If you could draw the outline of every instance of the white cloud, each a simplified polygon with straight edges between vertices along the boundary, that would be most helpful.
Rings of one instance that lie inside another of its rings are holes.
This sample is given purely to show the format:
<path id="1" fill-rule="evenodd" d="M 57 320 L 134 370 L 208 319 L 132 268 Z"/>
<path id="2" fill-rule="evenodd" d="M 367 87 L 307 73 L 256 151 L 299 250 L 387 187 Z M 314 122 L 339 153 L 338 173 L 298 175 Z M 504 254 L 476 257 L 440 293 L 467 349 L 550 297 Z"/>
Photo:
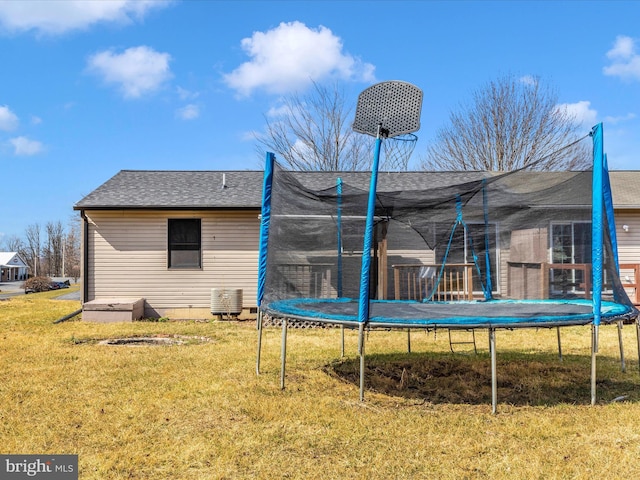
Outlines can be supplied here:
<path id="1" fill-rule="evenodd" d="M 590 101 L 581 101 L 574 103 L 559 104 L 556 109 L 564 111 L 574 118 L 575 121 L 589 128 L 596 124 L 597 114 L 597 110 L 591 108 Z"/>
<path id="2" fill-rule="evenodd" d="M 260 138 L 264 135 L 259 132 L 255 130 L 248 130 L 250 131 L 245 131 L 239 134 L 238 138 L 242 141 L 245 142 L 251 141 L 252 142 L 256 140 L 258 138 Z"/>
<path id="3" fill-rule="evenodd" d="M 527 75 L 520 77 L 520 82 L 526 85 L 535 86 L 538 82 L 538 78 L 531 75 Z"/>
<path id="4" fill-rule="evenodd" d="M 0 106 L 0 130 L 9 131 L 16 129 L 18 127 L 19 121 L 18 117 L 13 113 L 7 105 L 3 105 L 5 106 Z"/>
<path id="5" fill-rule="evenodd" d="M 44 147 L 42 143 L 38 141 L 32 140 L 28 138 L 23 136 L 19 136 L 11 139 L 8 141 L 14 146 L 14 154 L 18 156 L 28 156 L 35 155 L 43 151 Z"/>
<path id="6" fill-rule="evenodd" d="M 625 80 L 636 80 L 640 81 L 640 55 L 636 50 L 636 41 L 630 37 L 626 36 L 618 36 L 613 48 L 607 52 L 607 57 L 612 61 L 611 65 L 604 67 L 603 70 L 604 74 L 607 75 L 619 77 Z"/>
<path id="7" fill-rule="evenodd" d="M 32 115 L 31 118 L 31 123 L 34 125 L 38 125 L 42 123 L 42 119 L 39 117 L 35 115 Z"/>
<path id="8" fill-rule="evenodd" d="M 613 48 L 607 52 L 607 57 L 613 60 L 620 59 L 626 59 L 634 55 L 634 41 L 631 37 L 625 36 L 618 36 L 615 43 Z"/>
<path id="9" fill-rule="evenodd" d="M 285 104 L 281 104 L 277 106 L 273 106 L 268 110 L 266 115 L 271 118 L 275 118 L 291 116 L 293 113 L 290 107 Z"/>
<path id="10" fill-rule="evenodd" d="M 191 120 L 199 117 L 200 113 L 199 107 L 194 104 L 189 104 L 184 107 L 176 110 L 176 116 L 184 120 Z"/>
<path id="11" fill-rule="evenodd" d="M 178 86 L 177 88 L 176 86 L 176 91 L 178 95 L 181 100 L 191 100 L 199 97 L 200 93 L 191 91 Z"/>
<path id="12" fill-rule="evenodd" d="M 359 80 L 368 82 L 374 80 L 374 66 L 343 52 L 343 42 L 327 28 L 322 26 L 312 29 L 298 21 L 289 23 L 282 23 L 277 27 L 266 32 L 255 32 L 252 36 L 241 41 L 242 48 L 251 59 L 224 77 L 225 83 L 243 96 L 247 96 L 257 89 L 263 89 L 270 93 L 279 94 L 286 93 L 309 86 L 312 82 L 332 77 L 342 79 Z"/>
<path id="13" fill-rule="evenodd" d="M 147 46 L 130 47 L 120 54 L 114 52 L 110 50 L 97 53 L 91 56 L 88 61 L 88 70 L 100 76 L 105 83 L 118 85 L 125 98 L 137 98 L 160 88 L 172 76 L 169 66 L 171 56 L 167 53 L 160 53 Z"/>
<path id="14" fill-rule="evenodd" d="M 625 122 L 633 120 L 637 117 L 637 115 L 633 113 L 628 113 L 628 114 L 620 116 L 608 116 L 604 118 L 604 122 L 610 124 L 616 124 Z"/>
<path id="15" fill-rule="evenodd" d="M 20 0 L 8 1 L 0 1 L 0 27 L 9 32 L 17 32 L 33 30 L 42 34 L 61 34 L 69 31 L 87 28 L 94 24 L 101 22 L 111 22 L 121 24 L 127 24 L 140 19 L 150 10 L 167 6 L 171 2 L 164 0 L 120 0 L 98 1 L 76 0 L 32 0 L 28 1 Z"/>

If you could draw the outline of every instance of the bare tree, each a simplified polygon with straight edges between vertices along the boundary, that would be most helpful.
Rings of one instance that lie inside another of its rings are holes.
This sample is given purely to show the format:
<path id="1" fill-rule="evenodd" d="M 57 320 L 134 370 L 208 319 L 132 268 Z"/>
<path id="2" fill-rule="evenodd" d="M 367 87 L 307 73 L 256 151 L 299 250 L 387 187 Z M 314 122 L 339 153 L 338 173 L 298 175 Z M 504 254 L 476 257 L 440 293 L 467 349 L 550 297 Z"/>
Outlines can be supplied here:
<path id="1" fill-rule="evenodd" d="M 22 252 L 24 248 L 24 243 L 17 235 L 11 235 L 3 239 L 0 249 L 5 251 L 12 252 L 18 252 L 22 257 Z"/>
<path id="2" fill-rule="evenodd" d="M 25 232 L 26 242 L 24 253 L 24 260 L 28 265 L 33 276 L 37 276 L 41 274 L 40 269 L 41 239 L 40 241 L 40 227 L 38 223 L 28 225 Z"/>
<path id="3" fill-rule="evenodd" d="M 49 276 L 60 276 L 62 271 L 64 235 L 64 230 L 60 221 L 55 222 L 48 222 L 46 226 L 47 241 L 44 253 L 43 260 L 44 273 Z"/>
<path id="4" fill-rule="evenodd" d="M 346 102 L 344 91 L 335 85 L 331 88 L 314 83 L 312 92 L 303 96 L 296 94 L 284 98 L 282 107 L 277 116 L 265 116 L 266 124 L 265 132 L 254 134 L 258 143 L 256 149 L 262 157 L 266 150 L 276 153 L 285 167 L 295 170 L 310 171 L 364 170 L 371 168 L 374 138 L 352 131 L 353 115 L 355 102 Z M 394 161 L 381 158 L 381 169 L 407 169 L 407 161 Z"/>
<path id="5" fill-rule="evenodd" d="M 558 108 L 557 96 L 553 90 L 543 85 L 538 77 L 522 81 L 512 76 L 505 76 L 489 83 L 474 93 L 471 104 L 450 115 L 448 125 L 437 131 L 434 143 L 428 149 L 421 161 L 421 167 L 426 170 L 475 171 L 509 171 L 525 168 L 533 170 L 565 170 L 582 168 L 588 165 L 583 147 L 573 143 L 579 140 L 579 123 L 566 109 Z"/>
<path id="6" fill-rule="evenodd" d="M 25 231 L 24 240 L 14 235 L 3 239 L 0 245 L 1 250 L 18 252 L 29 268 L 31 276 L 60 276 L 73 277 L 76 282 L 80 275 L 81 235 L 80 217 L 72 216 L 66 232 L 60 221 L 48 222 L 45 229 L 46 237 L 43 245 L 40 225 L 36 223 L 28 226 Z"/>
<path id="7" fill-rule="evenodd" d="M 80 254 L 81 250 L 80 246 L 81 230 L 80 216 L 73 216 L 70 221 L 64 241 L 63 256 L 63 268 L 62 275 L 72 277 L 76 283 L 80 275 Z"/>

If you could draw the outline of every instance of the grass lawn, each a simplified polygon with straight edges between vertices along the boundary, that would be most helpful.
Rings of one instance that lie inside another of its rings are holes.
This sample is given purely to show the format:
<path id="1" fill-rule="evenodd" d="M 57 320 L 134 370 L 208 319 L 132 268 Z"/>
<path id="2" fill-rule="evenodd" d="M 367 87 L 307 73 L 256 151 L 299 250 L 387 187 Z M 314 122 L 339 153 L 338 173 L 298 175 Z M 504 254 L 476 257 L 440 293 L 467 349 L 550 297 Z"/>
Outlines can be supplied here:
<path id="1" fill-rule="evenodd" d="M 53 321 L 79 308 L 79 302 L 53 299 L 58 291 L 0 300 L 0 453 L 79 455 L 80 479 L 235 479 L 239 478 L 370 479 L 516 479 L 603 479 L 640 478 L 640 379 L 635 326 L 622 329 L 628 372 L 621 373 L 616 328 L 602 326 L 598 359 L 598 405 L 590 406 L 590 326 L 562 329 L 563 361 L 558 360 L 556 330 L 497 331 L 498 369 L 498 415 L 491 415 L 489 358 L 486 332 L 477 331 L 479 354 L 450 353 L 447 331 L 412 333 L 412 354 L 406 354 L 406 333 L 374 331 L 367 335 L 367 387 L 365 403 L 358 402 L 356 332 L 347 331 L 345 359 L 340 358 L 340 329 L 289 330 L 286 389 L 279 390 L 280 329 L 268 328 L 264 331 L 261 376 L 255 375 L 256 331 L 252 322 L 142 322 L 111 324 L 91 324 L 76 320 L 57 324 Z M 168 346 L 101 345 L 103 339 L 154 336 L 183 340 L 184 344 Z"/>

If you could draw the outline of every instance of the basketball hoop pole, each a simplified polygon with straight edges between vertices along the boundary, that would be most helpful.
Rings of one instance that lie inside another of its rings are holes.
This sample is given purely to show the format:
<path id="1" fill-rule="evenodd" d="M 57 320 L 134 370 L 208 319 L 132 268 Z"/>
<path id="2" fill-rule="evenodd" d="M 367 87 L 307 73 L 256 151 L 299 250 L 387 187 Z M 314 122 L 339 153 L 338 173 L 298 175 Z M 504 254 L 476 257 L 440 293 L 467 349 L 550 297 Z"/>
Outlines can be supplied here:
<path id="1" fill-rule="evenodd" d="M 371 253 L 373 234 L 375 211 L 377 182 L 379 162 L 382 140 L 382 125 L 379 124 L 376 138 L 369 190 L 368 205 L 364 236 L 361 270 L 358 317 L 359 327 L 359 333 L 358 352 L 360 356 L 360 400 L 363 401 L 364 397 L 364 326 L 369 320 L 369 296 Z"/>
<path id="2" fill-rule="evenodd" d="M 366 323 L 369 318 L 369 284 L 371 257 L 370 252 L 371 252 L 373 235 L 373 227 L 375 212 L 377 182 L 379 162 L 382 140 L 381 132 L 382 128 L 380 124 L 376 138 L 370 182 L 367 213 L 364 236 L 361 270 L 361 275 L 359 301 L 359 312 L 358 319 L 359 323 Z"/>

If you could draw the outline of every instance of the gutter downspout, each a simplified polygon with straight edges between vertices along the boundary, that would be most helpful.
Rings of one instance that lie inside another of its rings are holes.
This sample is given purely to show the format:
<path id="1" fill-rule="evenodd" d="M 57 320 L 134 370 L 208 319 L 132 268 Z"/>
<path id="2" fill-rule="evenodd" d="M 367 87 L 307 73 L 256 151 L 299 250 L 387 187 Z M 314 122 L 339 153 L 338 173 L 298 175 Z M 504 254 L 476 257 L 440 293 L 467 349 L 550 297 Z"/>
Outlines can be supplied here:
<path id="1" fill-rule="evenodd" d="M 83 227 L 82 231 L 83 247 L 81 271 L 81 275 L 83 280 L 82 296 L 81 301 L 82 305 L 88 301 L 88 294 L 89 290 L 88 283 L 89 274 L 88 276 L 89 254 L 89 236 L 88 232 L 89 226 L 89 222 L 84 210 L 80 210 L 80 215 L 83 220 Z"/>

